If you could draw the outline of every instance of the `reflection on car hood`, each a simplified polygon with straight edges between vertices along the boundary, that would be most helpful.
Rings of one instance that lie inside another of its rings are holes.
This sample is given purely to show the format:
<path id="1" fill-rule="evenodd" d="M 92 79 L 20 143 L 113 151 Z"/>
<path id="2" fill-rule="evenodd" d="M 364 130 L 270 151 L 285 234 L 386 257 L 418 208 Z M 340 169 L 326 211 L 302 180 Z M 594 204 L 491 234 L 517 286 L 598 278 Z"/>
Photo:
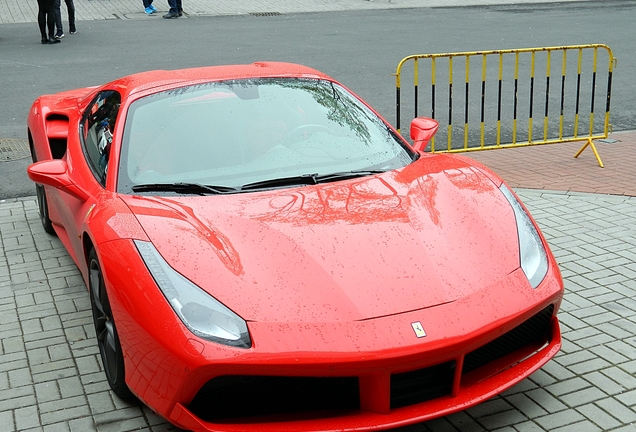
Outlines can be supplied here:
<path id="1" fill-rule="evenodd" d="M 134 196 L 124 198 L 153 243 L 174 268 L 247 320 L 257 321 L 300 322 L 362 320 L 424 308 L 454 301 L 497 281 L 520 266 L 514 213 L 496 185 L 478 169 L 450 156 L 435 155 L 425 157 L 403 169 L 373 176 L 319 185 L 234 195 L 195 197 Z"/>

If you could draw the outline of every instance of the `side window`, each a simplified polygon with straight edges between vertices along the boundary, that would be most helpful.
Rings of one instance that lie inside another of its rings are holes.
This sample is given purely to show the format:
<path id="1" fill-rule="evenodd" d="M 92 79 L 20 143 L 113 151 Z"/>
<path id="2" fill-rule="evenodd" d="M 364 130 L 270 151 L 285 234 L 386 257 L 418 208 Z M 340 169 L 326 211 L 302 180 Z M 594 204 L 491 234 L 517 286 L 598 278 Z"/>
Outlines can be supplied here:
<path id="1" fill-rule="evenodd" d="M 121 97 L 119 93 L 115 91 L 105 91 L 99 93 L 89 106 L 83 116 L 81 130 L 85 157 L 97 180 L 103 185 L 105 185 L 108 168 L 109 157 L 115 123 L 120 106 L 121 101 Z"/>

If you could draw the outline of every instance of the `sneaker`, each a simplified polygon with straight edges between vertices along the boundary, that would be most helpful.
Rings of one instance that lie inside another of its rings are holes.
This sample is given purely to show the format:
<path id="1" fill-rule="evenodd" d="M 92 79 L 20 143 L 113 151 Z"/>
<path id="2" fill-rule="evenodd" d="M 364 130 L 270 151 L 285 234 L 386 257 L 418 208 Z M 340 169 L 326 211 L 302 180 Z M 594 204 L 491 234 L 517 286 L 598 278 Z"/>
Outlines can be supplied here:
<path id="1" fill-rule="evenodd" d="M 157 10 L 155 6 L 151 4 L 149 7 L 151 9 L 152 9 L 153 12 L 157 12 Z"/>
<path id="2" fill-rule="evenodd" d="M 64 33 L 61 32 L 55 35 L 56 40 L 57 39 L 61 39 L 65 36 Z"/>
<path id="3" fill-rule="evenodd" d="M 74 27 L 70 29 L 70 34 L 74 35 L 75 33 L 76 35 L 77 31 L 75 27 Z"/>
<path id="4" fill-rule="evenodd" d="M 183 11 L 181 10 L 178 11 L 178 16 L 181 17 L 183 15 Z"/>
<path id="5" fill-rule="evenodd" d="M 172 19 L 180 17 L 178 16 L 180 15 L 176 12 L 170 12 L 164 15 L 163 14 L 163 18 L 168 19 Z"/>
<path id="6" fill-rule="evenodd" d="M 146 7 L 144 11 L 146 14 L 150 15 L 154 13 L 154 10 L 152 8 L 148 7 Z"/>
<path id="7" fill-rule="evenodd" d="M 49 38 L 49 42 L 47 43 L 52 44 L 56 44 L 61 42 L 61 40 L 57 38 L 51 37 L 53 38 Z"/>

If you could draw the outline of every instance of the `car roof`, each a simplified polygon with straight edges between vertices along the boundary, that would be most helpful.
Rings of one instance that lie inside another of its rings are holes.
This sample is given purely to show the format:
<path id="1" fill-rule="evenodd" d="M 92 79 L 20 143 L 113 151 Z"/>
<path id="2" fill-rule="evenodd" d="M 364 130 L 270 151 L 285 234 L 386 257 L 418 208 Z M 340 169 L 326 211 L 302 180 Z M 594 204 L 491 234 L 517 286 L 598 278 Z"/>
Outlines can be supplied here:
<path id="1" fill-rule="evenodd" d="M 117 88 L 124 97 L 148 90 L 159 88 L 163 89 L 203 82 L 250 78 L 284 77 L 297 78 L 320 78 L 332 80 L 327 75 L 312 68 L 298 64 L 279 62 L 257 62 L 250 64 L 216 66 L 171 70 L 157 70 L 138 73 L 126 76 L 112 82 L 102 87 Z"/>

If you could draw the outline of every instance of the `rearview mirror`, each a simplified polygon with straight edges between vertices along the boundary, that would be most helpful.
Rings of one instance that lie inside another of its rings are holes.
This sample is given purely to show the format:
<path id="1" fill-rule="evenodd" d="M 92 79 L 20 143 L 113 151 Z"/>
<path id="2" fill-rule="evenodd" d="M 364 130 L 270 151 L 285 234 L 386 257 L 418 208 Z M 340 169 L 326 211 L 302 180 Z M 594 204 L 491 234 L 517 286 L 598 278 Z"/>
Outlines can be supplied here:
<path id="1" fill-rule="evenodd" d="M 433 119 L 425 117 L 418 117 L 412 120 L 410 128 L 410 136 L 413 141 L 412 147 L 418 151 L 423 151 L 428 143 L 437 131 L 439 125 L 437 121 Z"/>
<path id="2" fill-rule="evenodd" d="M 89 196 L 85 191 L 73 183 L 68 173 L 67 165 L 63 160 L 57 159 L 53 159 L 34 163 L 27 168 L 27 174 L 31 180 L 39 184 L 50 186 L 63 191 L 73 196 L 81 201 L 86 201 Z"/>

